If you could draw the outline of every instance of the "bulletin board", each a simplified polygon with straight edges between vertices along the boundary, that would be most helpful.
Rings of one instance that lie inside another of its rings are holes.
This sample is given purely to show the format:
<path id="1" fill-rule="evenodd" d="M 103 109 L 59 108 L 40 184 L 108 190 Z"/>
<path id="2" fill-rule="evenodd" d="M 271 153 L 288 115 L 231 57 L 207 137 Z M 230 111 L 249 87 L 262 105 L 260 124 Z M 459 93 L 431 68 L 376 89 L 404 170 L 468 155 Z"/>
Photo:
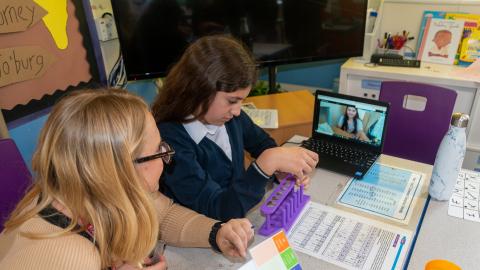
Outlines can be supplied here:
<path id="1" fill-rule="evenodd" d="M 0 5 L 0 107 L 7 123 L 51 106 L 56 100 L 67 92 L 82 88 L 96 86 L 98 81 L 98 73 L 82 0 L 1 0 Z"/>

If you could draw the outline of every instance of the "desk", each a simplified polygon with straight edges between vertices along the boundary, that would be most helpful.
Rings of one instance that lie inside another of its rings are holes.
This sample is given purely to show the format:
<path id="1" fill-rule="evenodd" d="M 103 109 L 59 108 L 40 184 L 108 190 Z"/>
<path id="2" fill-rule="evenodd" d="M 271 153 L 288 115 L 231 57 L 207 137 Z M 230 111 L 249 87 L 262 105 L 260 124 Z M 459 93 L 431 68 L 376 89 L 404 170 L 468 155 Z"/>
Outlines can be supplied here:
<path id="1" fill-rule="evenodd" d="M 231 261 L 221 255 L 214 253 L 211 249 L 181 248 L 176 248 L 168 246 L 165 253 L 169 265 L 169 269 L 237 269 L 245 263 L 243 260 Z M 316 169 L 312 177 L 312 182 L 307 194 L 311 195 L 313 201 L 351 212 L 356 212 L 354 210 L 337 205 L 335 201 L 342 190 L 350 178 L 339 174 L 321 169 Z M 420 193 L 420 198 L 415 205 L 413 211 L 411 219 L 409 224 L 405 225 L 386 220 L 376 216 L 364 214 L 370 218 L 393 224 L 400 227 L 413 231 L 415 231 L 427 197 L 427 187 L 429 181 L 425 181 Z M 430 179 L 431 175 L 432 166 L 425 164 L 406 160 L 389 156 L 382 155 L 379 160 L 382 163 L 394 166 L 407 168 L 425 173 L 426 179 Z M 299 252 L 296 252 L 302 265 L 303 269 L 331 269 L 335 270 L 342 269 L 334 265 Z M 264 221 L 264 219 L 259 212 L 260 203 L 248 213 L 247 217 L 255 225 L 256 231 Z M 252 246 L 256 245 L 266 238 L 256 233 Z M 423 269 L 421 268 L 411 268 L 414 269 Z"/>
<path id="2" fill-rule="evenodd" d="M 448 202 L 442 202 L 430 200 L 421 228 L 409 265 L 409 269 L 423 269 L 425 263 L 431 260 L 439 258 L 449 260 L 455 263 L 464 270 L 476 269 L 480 269 L 479 263 L 480 239 L 480 223 L 465 220 L 453 217 L 447 215 L 448 207 Z"/>
<path id="3" fill-rule="evenodd" d="M 278 129 L 265 129 L 276 142 L 280 145 L 296 134 L 308 137 L 310 137 L 312 129 L 314 97 L 307 89 L 302 91 L 298 91 L 281 93 L 261 96 L 250 97 L 246 98 L 244 102 L 253 102 L 258 109 L 278 109 Z"/>

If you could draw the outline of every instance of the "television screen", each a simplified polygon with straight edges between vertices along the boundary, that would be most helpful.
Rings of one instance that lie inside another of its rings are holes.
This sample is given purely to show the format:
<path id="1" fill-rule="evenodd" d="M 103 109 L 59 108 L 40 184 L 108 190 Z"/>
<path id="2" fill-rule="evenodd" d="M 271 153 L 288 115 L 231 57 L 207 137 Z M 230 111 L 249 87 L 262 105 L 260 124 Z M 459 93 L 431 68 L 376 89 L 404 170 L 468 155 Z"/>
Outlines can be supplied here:
<path id="1" fill-rule="evenodd" d="M 362 55 L 367 0 L 162 0 L 111 0 L 128 77 L 129 80 L 164 76 L 172 64 L 176 62 L 189 44 L 202 36 L 216 34 L 229 34 L 243 41 L 252 51 L 261 66 L 275 65 L 349 57 Z"/>

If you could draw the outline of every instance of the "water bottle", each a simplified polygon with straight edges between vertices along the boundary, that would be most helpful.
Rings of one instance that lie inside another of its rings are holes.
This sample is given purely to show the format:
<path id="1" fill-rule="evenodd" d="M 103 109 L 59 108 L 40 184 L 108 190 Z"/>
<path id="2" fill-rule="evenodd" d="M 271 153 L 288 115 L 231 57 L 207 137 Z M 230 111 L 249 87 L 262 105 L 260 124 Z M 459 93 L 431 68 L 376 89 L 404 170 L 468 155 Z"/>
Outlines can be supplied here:
<path id="1" fill-rule="evenodd" d="M 429 193 L 431 197 L 437 200 L 449 200 L 453 192 L 460 169 L 462 165 L 466 150 L 466 135 L 465 131 L 468 124 L 469 116 L 462 113 L 454 113 L 451 120 L 451 124 L 448 131 L 442 140 L 436 156 L 429 189 Z"/>
<path id="2" fill-rule="evenodd" d="M 366 33 L 372 33 L 375 25 L 376 20 L 378 15 L 377 11 L 373 9 L 369 9 L 368 14 L 368 16 L 366 24 Z"/>

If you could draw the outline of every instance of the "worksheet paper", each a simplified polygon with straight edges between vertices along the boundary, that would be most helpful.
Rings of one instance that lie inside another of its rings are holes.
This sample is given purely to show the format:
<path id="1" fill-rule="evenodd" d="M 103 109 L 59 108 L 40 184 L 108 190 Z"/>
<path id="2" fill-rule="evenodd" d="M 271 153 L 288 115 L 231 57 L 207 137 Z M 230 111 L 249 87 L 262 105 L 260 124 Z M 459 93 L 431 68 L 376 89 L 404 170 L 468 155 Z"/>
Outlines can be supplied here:
<path id="1" fill-rule="evenodd" d="M 349 270 L 369 269 L 376 270 L 387 270 L 402 269 L 403 264 L 412 238 L 412 232 L 384 223 L 369 219 L 323 205 L 311 201 L 305 208 L 291 230 L 288 238 L 294 249 Z"/>
<path id="2" fill-rule="evenodd" d="M 273 129 L 278 128 L 278 111 L 275 109 L 250 109 L 247 107 L 242 107 L 242 110 L 250 117 L 252 121 L 260 127 L 263 128 L 268 128 Z"/>
<path id="3" fill-rule="evenodd" d="M 360 181 L 352 178 L 347 184 L 336 202 L 342 205 L 406 224 L 408 223 L 417 198 L 424 181 L 425 175 L 419 172 L 394 167 L 385 165 L 379 163 L 375 163 Z"/>
<path id="4" fill-rule="evenodd" d="M 455 217 L 462 218 L 466 220 L 480 222 L 480 212 L 479 208 L 480 202 L 480 173 L 470 170 L 462 169 L 459 174 L 457 180 L 455 187 L 454 192 L 449 202 L 448 214 Z"/>

